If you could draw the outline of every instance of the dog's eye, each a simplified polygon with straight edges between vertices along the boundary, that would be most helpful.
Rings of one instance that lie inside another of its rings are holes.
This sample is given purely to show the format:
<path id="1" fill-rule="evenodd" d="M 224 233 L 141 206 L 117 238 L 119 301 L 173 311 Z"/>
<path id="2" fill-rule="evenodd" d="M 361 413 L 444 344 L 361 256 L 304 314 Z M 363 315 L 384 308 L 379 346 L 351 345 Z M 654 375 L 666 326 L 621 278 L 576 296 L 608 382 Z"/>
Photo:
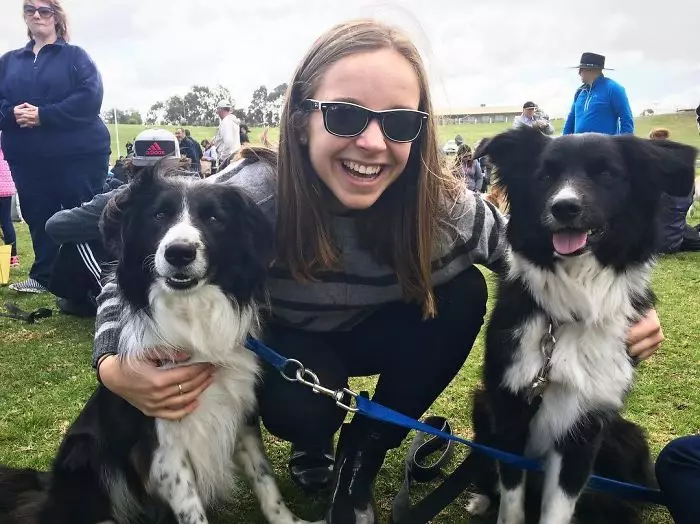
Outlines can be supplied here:
<path id="1" fill-rule="evenodd" d="M 154 218 L 159 221 L 164 220 L 167 216 L 167 215 L 164 211 L 160 211 L 155 213 Z"/>
<path id="2" fill-rule="evenodd" d="M 213 215 L 211 215 L 208 217 L 208 221 L 211 223 L 215 223 L 219 222 L 219 219 L 215 216 Z"/>

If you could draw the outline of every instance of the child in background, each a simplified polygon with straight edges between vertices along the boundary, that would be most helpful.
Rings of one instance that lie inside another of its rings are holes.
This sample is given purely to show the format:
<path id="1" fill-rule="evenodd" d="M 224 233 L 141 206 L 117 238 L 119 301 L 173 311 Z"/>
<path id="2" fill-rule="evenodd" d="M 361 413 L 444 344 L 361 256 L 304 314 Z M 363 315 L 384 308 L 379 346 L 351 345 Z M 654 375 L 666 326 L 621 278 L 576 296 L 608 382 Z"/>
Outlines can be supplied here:
<path id="1" fill-rule="evenodd" d="M 4 243 L 12 246 L 10 267 L 19 267 L 19 260 L 16 247 L 16 235 L 12 220 L 12 198 L 16 191 L 9 166 L 5 160 L 1 147 L 0 150 L 0 228 L 2 232 Z"/>

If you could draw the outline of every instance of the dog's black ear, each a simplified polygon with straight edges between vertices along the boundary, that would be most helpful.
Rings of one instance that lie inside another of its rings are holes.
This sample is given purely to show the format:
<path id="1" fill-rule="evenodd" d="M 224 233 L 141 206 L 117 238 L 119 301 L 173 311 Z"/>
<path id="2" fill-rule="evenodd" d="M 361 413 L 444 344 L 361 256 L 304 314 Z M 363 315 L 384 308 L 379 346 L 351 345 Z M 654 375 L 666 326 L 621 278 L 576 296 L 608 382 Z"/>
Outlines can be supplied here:
<path id="1" fill-rule="evenodd" d="M 498 169 L 499 177 L 507 186 L 510 175 L 516 176 L 524 172 L 533 172 L 538 168 L 540 155 L 546 146 L 551 140 L 539 131 L 526 126 L 517 129 L 507 131 L 481 143 L 474 154 L 474 158 L 479 158 L 486 155 Z"/>
<path id="2" fill-rule="evenodd" d="M 138 195 L 143 193 L 146 189 L 154 185 L 159 176 L 159 172 L 163 167 L 160 161 L 158 164 L 137 169 L 131 182 L 127 187 L 118 189 L 108 202 L 102 213 L 99 225 L 105 248 L 114 256 L 118 257 L 123 248 L 122 232 L 134 200 Z"/>
<path id="3" fill-rule="evenodd" d="M 99 228 L 102 235 L 103 243 L 108 252 L 115 257 L 119 257 L 123 247 L 122 228 L 122 224 L 130 206 L 133 189 L 131 185 L 122 188 L 116 189 L 114 194 L 108 201 L 100 217 Z"/>
<path id="4" fill-rule="evenodd" d="M 694 182 L 697 151 L 694 147 L 666 140 L 650 140 L 638 138 L 631 135 L 624 135 L 614 137 L 623 156 L 629 173 L 638 179 L 637 183 L 648 184 L 674 196 L 686 196 L 691 193 Z"/>

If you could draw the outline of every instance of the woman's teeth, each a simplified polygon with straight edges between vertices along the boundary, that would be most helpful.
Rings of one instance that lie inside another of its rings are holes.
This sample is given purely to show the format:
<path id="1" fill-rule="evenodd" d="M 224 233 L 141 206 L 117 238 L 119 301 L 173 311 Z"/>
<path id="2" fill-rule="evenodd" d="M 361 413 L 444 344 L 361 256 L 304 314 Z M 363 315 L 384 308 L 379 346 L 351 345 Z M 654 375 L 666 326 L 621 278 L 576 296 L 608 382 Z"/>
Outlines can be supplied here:
<path id="1" fill-rule="evenodd" d="M 355 162 L 347 161 L 343 161 L 342 163 L 345 168 L 350 171 L 352 175 L 364 178 L 372 178 L 377 176 L 382 170 L 382 166 L 378 165 L 368 165 L 360 164 Z"/>

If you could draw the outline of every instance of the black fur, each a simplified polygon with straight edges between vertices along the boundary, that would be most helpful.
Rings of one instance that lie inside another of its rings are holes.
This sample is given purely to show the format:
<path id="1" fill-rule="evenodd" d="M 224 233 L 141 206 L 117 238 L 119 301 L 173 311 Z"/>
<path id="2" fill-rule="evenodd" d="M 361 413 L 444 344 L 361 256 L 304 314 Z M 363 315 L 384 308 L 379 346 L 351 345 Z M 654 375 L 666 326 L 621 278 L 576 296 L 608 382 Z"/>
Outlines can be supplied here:
<path id="1" fill-rule="evenodd" d="M 272 255 L 272 227 L 255 203 L 240 190 L 230 186 L 187 181 L 178 177 L 166 178 L 157 173 L 160 168 L 142 170 L 140 177 L 110 202 L 105 210 L 101 225 L 106 245 L 118 256 L 117 281 L 125 298 L 133 308 L 148 310 L 147 292 L 154 278 L 148 259 L 155 253 L 159 241 L 178 215 L 185 193 L 194 211 L 192 220 L 201 231 L 210 267 L 206 277 L 209 282 L 219 286 L 234 300 L 241 304 L 247 303 L 263 289 L 267 266 Z M 148 478 L 153 453 L 157 443 L 154 421 L 100 384 L 62 440 L 50 474 L 0 467 L 0 524 L 94 524 L 115 519 L 105 478 L 121 477 L 140 507 L 128 522 L 171 524 L 177 522 L 170 508 L 156 497 L 149 495 L 144 486 Z"/>
<path id="2" fill-rule="evenodd" d="M 652 260 L 655 250 L 656 217 L 662 191 L 677 195 L 688 195 L 693 183 L 696 151 L 691 147 L 670 142 L 647 141 L 630 136 L 613 137 L 595 134 L 550 139 L 529 127 L 500 134 L 478 148 L 474 157 L 488 155 L 497 168 L 497 181 L 507 192 L 510 208 L 507 236 L 513 251 L 543 271 L 552 271 L 566 256 L 553 249 L 553 235 L 566 231 L 583 232 L 592 231 L 582 252 L 589 251 L 601 266 L 613 269 L 616 274 Z M 499 282 L 499 294 L 487 331 L 483 382 L 485 390 L 476 393 L 473 420 L 477 440 L 516 454 L 524 454 L 531 423 L 539 404 L 529 405 L 522 393 L 515 394 L 504 386 L 505 373 L 522 351 L 516 329 L 529 319 L 544 313 L 541 297 L 533 295 L 532 287 L 523 277 L 509 278 L 502 276 Z M 574 497 L 585 484 L 591 472 L 619 480 L 650 486 L 655 484 L 648 445 L 643 431 L 611 409 L 603 409 L 582 415 L 575 430 L 555 444 L 555 448 L 563 457 L 558 486 Z M 577 504 L 577 516 L 588 522 L 626 523 L 639 521 L 638 507 L 612 496 L 598 493 L 586 493 Z M 493 461 L 474 458 L 476 491 L 494 496 L 498 475 Z M 576 207 L 571 214 L 555 208 L 552 196 L 567 184 L 576 188 Z M 628 298 L 640 316 L 654 304 L 653 295 L 649 289 Z M 540 475 L 528 475 L 528 488 L 535 490 L 526 497 L 537 513 L 542 495 Z M 506 487 L 516 486 L 522 477 L 522 471 L 501 464 L 500 477 Z"/>

